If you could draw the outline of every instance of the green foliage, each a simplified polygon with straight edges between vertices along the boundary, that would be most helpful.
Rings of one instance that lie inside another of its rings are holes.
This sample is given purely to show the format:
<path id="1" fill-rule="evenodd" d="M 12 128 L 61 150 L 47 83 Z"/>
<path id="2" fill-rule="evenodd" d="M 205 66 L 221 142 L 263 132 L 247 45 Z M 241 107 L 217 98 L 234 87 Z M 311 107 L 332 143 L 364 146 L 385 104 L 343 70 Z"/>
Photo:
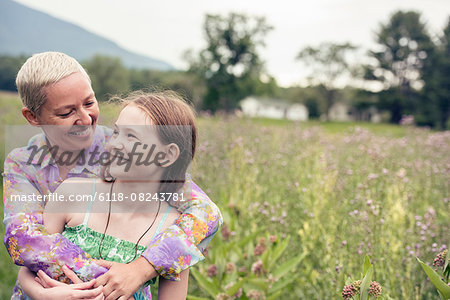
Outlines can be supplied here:
<path id="1" fill-rule="evenodd" d="M 417 259 L 420 264 L 430 280 L 439 292 L 441 299 L 445 300 L 450 299 L 450 286 L 448 285 L 449 281 L 450 270 L 450 266 L 449 264 L 450 260 L 448 257 L 447 250 L 445 257 L 439 258 L 444 261 L 444 265 L 439 267 L 443 269 L 442 275 L 438 274 L 438 273 L 429 266 L 423 262 L 418 258 Z M 442 251 L 439 255 L 442 255 Z"/>
<path id="2" fill-rule="evenodd" d="M 204 25 L 207 47 L 201 51 L 197 57 L 191 52 L 187 52 L 186 59 L 190 66 L 190 72 L 199 76 L 206 84 L 207 89 L 204 97 L 203 108 L 215 111 L 219 109 L 230 111 L 237 107 L 237 103 L 246 96 L 259 92 L 264 85 L 259 84 L 263 70 L 263 63 L 260 59 L 257 51 L 259 47 L 264 45 L 264 36 L 273 28 L 266 23 L 265 17 L 250 17 L 243 14 L 231 13 L 227 16 L 213 15 L 206 15 Z M 268 89 L 274 84 L 269 80 Z"/>
<path id="3" fill-rule="evenodd" d="M 382 84 L 386 93 L 380 95 L 380 107 L 384 109 L 389 109 L 391 113 L 391 122 L 398 123 L 403 114 L 416 112 L 417 91 L 421 89 L 423 85 L 422 79 L 424 63 L 434 46 L 428 33 L 424 22 L 422 22 L 420 13 L 409 11 L 408 12 L 398 11 L 392 15 L 387 23 L 381 25 L 377 32 L 377 36 L 376 40 L 381 50 L 377 51 L 370 51 L 370 55 L 375 59 L 376 64 L 367 67 L 367 71 L 366 78 L 377 81 Z"/>
<path id="4" fill-rule="evenodd" d="M 0 90 L 12 91 L 16 91 L 15 79 L 18 71 L 22 65 L 26 60 L 26 56 L 16 56 L 18 57 L 2 55 L 0 57 Z"/>
<path id="5" fill-rule="evenodd" d="M 311 70 L 310 80 L 313 84 L 319 86 L 326 104 L 325 113 L 328 119 L 329 110 L 336 100 L 338 91 L 337 86 L 338 80 L 351 74 L 352 67 L 348 61 L 348 53 L 357 49 L 357 47 L 348 43 L 337 44 L 335 43 L 323 43 L 316 47 L 306 47 L 299 52 L 297 59 L 301 60 Z"/>
<path id="6" fill-rule="evenodd" d="M 151 90 L 168 89 L 173 90 L 181 94 L 186 99 L 193 102 L 196 107 L 201 107 L 201 103 L 205 92 L 205 86 L 203 81 L 198 79 L 198 77 L 183 71 L 172 71 L 140 70 L 132 69 L 129 70 L 130 78 L 130 84 L 131 90 L 143 89 L 144 90 Z"/>
<path id="7" fill-rule="evenodd" d="M 244 266 L 247 272 L 239 272 L 235 283 L 254 275 L 249 272 L 255 260 L 269 261 L 265 255 L 255 256 L 254 252 L 259 243 L 257 236 L 277 235 L 279 244 L 290 236 L 288 245 L 271 271 L 272 275 L 306 252 L 294 273 L 288 271 L 283 280 L 273 284 L 272 289 L 279 288 L 278 299 L 339 299 L 346 279 L 350 277 L 364 279 L 361 252 L 371 256 L 374 267 L 371 277 L 382 285 L 384 298 L 388 300 L 387 293 L 394 299 L 440 299 L 434 287 L 424 280 L 421 268 L 415 258 L 417 252 L 429 259 L 425 249 L 433 244 L 448 244 L 448 212 L 446 200 L 450 181 L 446 167 L 449 148 L 448 133 L 382 124 L 352 123 L 320 123 L 316 122 L 294 123 L 284 120 L 226 118 L 199 119 L 199 149 L 192 173 L 193 178 L 221 208 L 227 229 L 222 229 L 213 240 L 205 261 L 195 268 L 214 283 L 221 282 L 221 293 L 225 293 L 227 262 L 235 263 L 237 270 Z M 243 284 L 243 294 L 253 290 L 264 293 L 268 277 L 263 275 Z M 211 297 L 192 279 L 188 293 L 200 297 Z M 208 270 L 211 265 L 217 265 L 217 275 L 208 278 Z M 239 251 L 223 247 L 223 243 L 233 245 L 238 241 L 244 241 L 238 246 Z M 423 224 L 429 226 L 421 235 Z"/>
<path id="8" fill-rule="evenodd" d="M 435 47 L 430 53 L 424 67 L 424 76 L 425 86 L 421 94 L 422 102 L 418 108 L 417 119 L 416 123 L 420 125 L 425 125 L 440 129 L 450 129 L 450 99 L 448 96 L 450 92 L 450 18 L 447 25 L 444 29 L 443 33 Z"/>
<path id="9" fill-rule="evenodd" d="M 200 266 L 200 271 L 191 268 L 192 274 L 201 288 L 211 297 L 218 298 L 227 296 L 233 298 L 249 297 L 252 293 L 259 292 L 261 296 L 276 299 L 282 289 L 292 289 L 295 280 L 294 273 L 297 267 L 308 253 L 303 253 L 291 258 L 280 264 L 279 262 L 285 254 L 290 243 L 289 236 L 282 240 L 278 238 L 266 236 L 257 240 L 257 235 L 253 234 L 244 240 L 230 239 L 227 235 L 223 236 L 225 241 L 219 241 L 208 252 L 209 267 L 206 269 L 207 265 Z M 195 299 L 193 295 L 187 298 Z M 224 256 L 230 260 L 226 261 Z M 202 275 L 205 273 L 209 275 Z"/>
<path id="10" fill-rule="evenodd" d="M 112 95 L 115 95 L 119 93 L 123 93 L 128 91 L 130 86 L 129 83 L 129 77 L 128 70 L 123 65 L 119 58 L 109 57 L 108 56 L 96 55 L 92 59 L 88 60 L 83 64 L 91 78 L 92 82 L 92 87 L 95 92 L 97 99 L 101 101 L 106 100 Z"/>

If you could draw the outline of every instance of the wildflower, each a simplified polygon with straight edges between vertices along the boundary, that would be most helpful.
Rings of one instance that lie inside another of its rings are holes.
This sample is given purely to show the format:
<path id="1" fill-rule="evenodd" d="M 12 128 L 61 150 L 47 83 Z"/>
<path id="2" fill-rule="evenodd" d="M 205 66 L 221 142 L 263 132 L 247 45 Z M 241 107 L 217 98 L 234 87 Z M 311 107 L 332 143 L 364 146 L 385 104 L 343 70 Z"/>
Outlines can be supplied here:
<path id="1" fill-rule="evenodd" d="M 275 243 L 277 239 L 277 236 L 275 235 L 273 235 L 269 237 L 269 241 L 272 243 Z"/>
<path id="2" fill-rule="evenodd" d="M 243 266 L 239 268 L 238 271 L 238 272 L 243 273 L 247 273 L 247 268 L 244 266 Z"/>
<path id="3" fill-rule="evenodd" d="M 217 267 L 215 265 L 211 265 L 208 269 L 207 272 L 208 276 L 212 278 L 213 277 L 217 275 Z"/>
<path id="4" fill-rule="evenodd" d="M 448 249 L 445 249 L 445 250 L 439 253 L 438 254 L 434 260 L 433 262 L 433 266 L 439 267 L 443 267 L 444 266 L 446 261 L 446 257 L 448 253 Z"/>
<path id="5" fill-rule="evenodd" d="M 342 295 L 343 299 L 349 299 L 355 296 L 356 294 L 356 290 L 353 284 L 348 284 L 350 285 L 345 286 L 342 291 Z"/>
<path id="6" fill-rule="evenodd" d="M 360 288 L 362 281 L 360 280 L 358 280 L 352 283 L 352 284 L 356 290 L 356 293 L 359 293 L 360 292 Z"/>
<path id="7" fill-rule="evenodd" d="M 231 234 L 230 230 L 229 229 L 226 225 L 223 225 L 222 230 L 222 235 L 224 239 L 224 240 L 228 240 Z"/>
<path id="8" fill-rule="evenodd" d="M 265 252 L 266 248 L 267 247 L 263 244 L 260 244 L 256 246 L 254 250 L 254 254 L 255 256 L 259 256 L 263 254 Z"/>
<path id="9" fill-rule="evenodd" d="M 216 300 L 227 300 L 232 299 L 231 297 L 224 293 L 221 293 L 216 296 Z"/>
<path id="10" fill-rule="evenodd" d="M 250 299 L 261 300 L 265 299 L 265 296 L 263 292 L 255 290 L 250 290 L 247 294 L 246 296 Z"/>
<path id="11" fill-rule="evenodd" d="M 381 296 L 381 288 L 380 284 L 375 281 L 372 281 L 369 288 L 369 294 L 370 296 L 377 297 Z"/>
<path id="12" fill-rule="evenodd" d="M 235 269 L 235 265 L 231 262 L 228 262 L 226 265 L 226 273 L 228 274 L 232 273 Z"/>
<path id="13" fill-rule="evenodd" d="M 264 273 L 263 264 L 261 260 L 259 260 L 252 264 L 251 270 L 254 274 L 258 276 L 263 274 Z"/>
<path id="14" fill-rule="evenodd" d="M 276 278 L 271 274 L 270 273 L 268 277 L 265 281 L 270 284 L 268 285 L 269 289 L 272 287 L 274 283 L 278 281 L 278 279 Z"/>

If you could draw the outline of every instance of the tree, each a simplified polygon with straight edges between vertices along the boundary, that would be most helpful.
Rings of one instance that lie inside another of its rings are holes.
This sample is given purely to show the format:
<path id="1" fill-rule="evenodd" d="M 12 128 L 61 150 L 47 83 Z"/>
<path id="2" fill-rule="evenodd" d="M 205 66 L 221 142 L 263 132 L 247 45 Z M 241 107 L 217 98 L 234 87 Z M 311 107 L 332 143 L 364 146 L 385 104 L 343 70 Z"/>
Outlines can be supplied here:
<path id="1" fill-rule="evenodd" d="M 425 99 L 425 104 L 419 107 L 416 122 L 420 125 L 425 125 L 440 129 L 450 129 L 450 79 L 450 17 L 444 31 L 437 44 L 430 53 L 424 65 L 423 78 L 426 83 L 421 96 Z"/>
<path id="2" fill-rule="evenodd" d="M 97 99 L 102 100 L 107 100 L 110 95 L 127 92 L 130 86 L 129 79 L 129 74 L 127 69 L 123 65 L 120 58 L 97 55 L 84 63 L 84 64 L 91 79 L 93 89 L 96 94 Z"/>
<path id="3" fill-rule="evenodd" d="M 371 51 L 370 55 L 374 60 L 374 64 L 367 67 L 366 79 L 374 80 L 380 82 L 383 86 L 384 91 L 380 99 L 381 108 L 388 109 L 391 113 L 391 122 L 398 123 L 405 112 L 410 113 L 414 113 L 417 107 L 417 92 L 423 87 L 424 83 L 422 79 L 422 69 L 425 61 L 433 47 L 432 42 L 427 32 L 425 24 L 421 20 L 421 14 L 412 11 L 406 12 L 398 11 L 392 15 L 389 21 L 385 24 L 381 24 L 376 36 L 376 40 L 380 49 L 376 51 Z"/>
<path id="4" fill-rule="evenodd" d="M 0 90 L 17 91 L 16 87 L 15 82 L 16 77 L 19 70 L 26 60 L 26 56 L 16 56 L 18 57 L 2 55 L 0 58 Z"/>
<path id="5" fill-rule="evenodd" d="M 356 46 L 352 45 L 349 43 L 338 44 L 332 43 L 323 43 L 317 47 L 305 47 L 298 54 L 297 59 L 301 61 L 312 70 L 309 78 L 311 82 L 319 87 L 323 92 L 326 104 L 326 118 L 329 119 L 329 111 L 331 107 L 335 102 L 338 92 L 337 86 L 339 81 L 344 77 L 352 74 L 352 69 L 348 60 L 348 53 L 357 49 Z"/>
<path id="6" fill-rule="evenodd" d="M 218 15 L 206 15 L 204 25 L 207 47 L 201 51 L 197 57 L 191 52 L 187 52 L 185 57 L 190 66 L 189 71 L 197 74 L 206 82 L 206 90 L 202 108 L 214 111 L 221 108 L 229 112 L 236 107 L 239 100 L 254 92 L 263 70 L 263 63 L 258 56 L 258 48 L 264 45 L 264 37 L 273 28 L 266 23 L 265 17 L 251 17 L 241 14 L 231 13 L 226 17 Z"/>

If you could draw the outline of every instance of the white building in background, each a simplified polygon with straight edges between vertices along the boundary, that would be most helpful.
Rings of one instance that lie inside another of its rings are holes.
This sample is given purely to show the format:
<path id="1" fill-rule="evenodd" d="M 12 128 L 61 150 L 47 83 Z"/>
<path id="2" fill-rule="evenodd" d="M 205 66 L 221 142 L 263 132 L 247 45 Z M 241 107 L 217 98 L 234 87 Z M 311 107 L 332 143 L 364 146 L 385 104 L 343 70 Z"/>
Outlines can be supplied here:
<path id="1" fill-rule="evenodd" d="M 241 101 L 240 104 L 243 114 L 250 117 L 263 117 L 277 119 L 284 119 L 284 118 L 295 121 L 307 121 L 309 114 L 307 107 L 305 105 L 297 103 L 291 104 L 285 101 L 277 99 L 265 99 L 249 96 Z"/>
<path id="2" fill-rule="evenodd" d="M 344 103 L 338 102 L 339 103 L 335 103 L 330 107 L 328 116 L 330 121 L 353 121 L 353 119 L 350 107 Z"/>
<path id="3" fill-rule="evenodd" d="M 368 108 L 360 110 L 353 108 L 347 104 L 342 102 L 337 102 L 332 105 L 329 111 L 329 121 L 339 121 L 343 122 L 350 121 L 363 121 L 375 123 L 380 123 L 382 119 L 381 115 L 375 107 L 371 106 Z M 320 119 L 325 120 L 327 117 L 323 115 Z"/>

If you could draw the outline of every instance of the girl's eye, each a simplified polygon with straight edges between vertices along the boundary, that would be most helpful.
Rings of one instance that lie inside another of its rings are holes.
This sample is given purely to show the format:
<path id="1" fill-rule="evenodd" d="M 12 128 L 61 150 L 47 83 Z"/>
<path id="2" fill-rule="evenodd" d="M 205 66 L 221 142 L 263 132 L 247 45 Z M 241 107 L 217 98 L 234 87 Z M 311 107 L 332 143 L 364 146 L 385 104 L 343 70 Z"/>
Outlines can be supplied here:
<path id="1" fill-rule="evenodd" d="M 119 132 L 116 130 L 114 130 L 113 133 L 113 135 L 118 135 Z"/>
<path id="2" fill-rule="evenodd" d="M 134 138 L 138 138 L 136 136 L 130 133 L 129 132 L 128 137 Z"/>
<path id="3" fill-rule="evenodd" d="M 92 101 L 85 104 L 87 106 L 92 106 L 94 103 L 94 101 Z"/>

